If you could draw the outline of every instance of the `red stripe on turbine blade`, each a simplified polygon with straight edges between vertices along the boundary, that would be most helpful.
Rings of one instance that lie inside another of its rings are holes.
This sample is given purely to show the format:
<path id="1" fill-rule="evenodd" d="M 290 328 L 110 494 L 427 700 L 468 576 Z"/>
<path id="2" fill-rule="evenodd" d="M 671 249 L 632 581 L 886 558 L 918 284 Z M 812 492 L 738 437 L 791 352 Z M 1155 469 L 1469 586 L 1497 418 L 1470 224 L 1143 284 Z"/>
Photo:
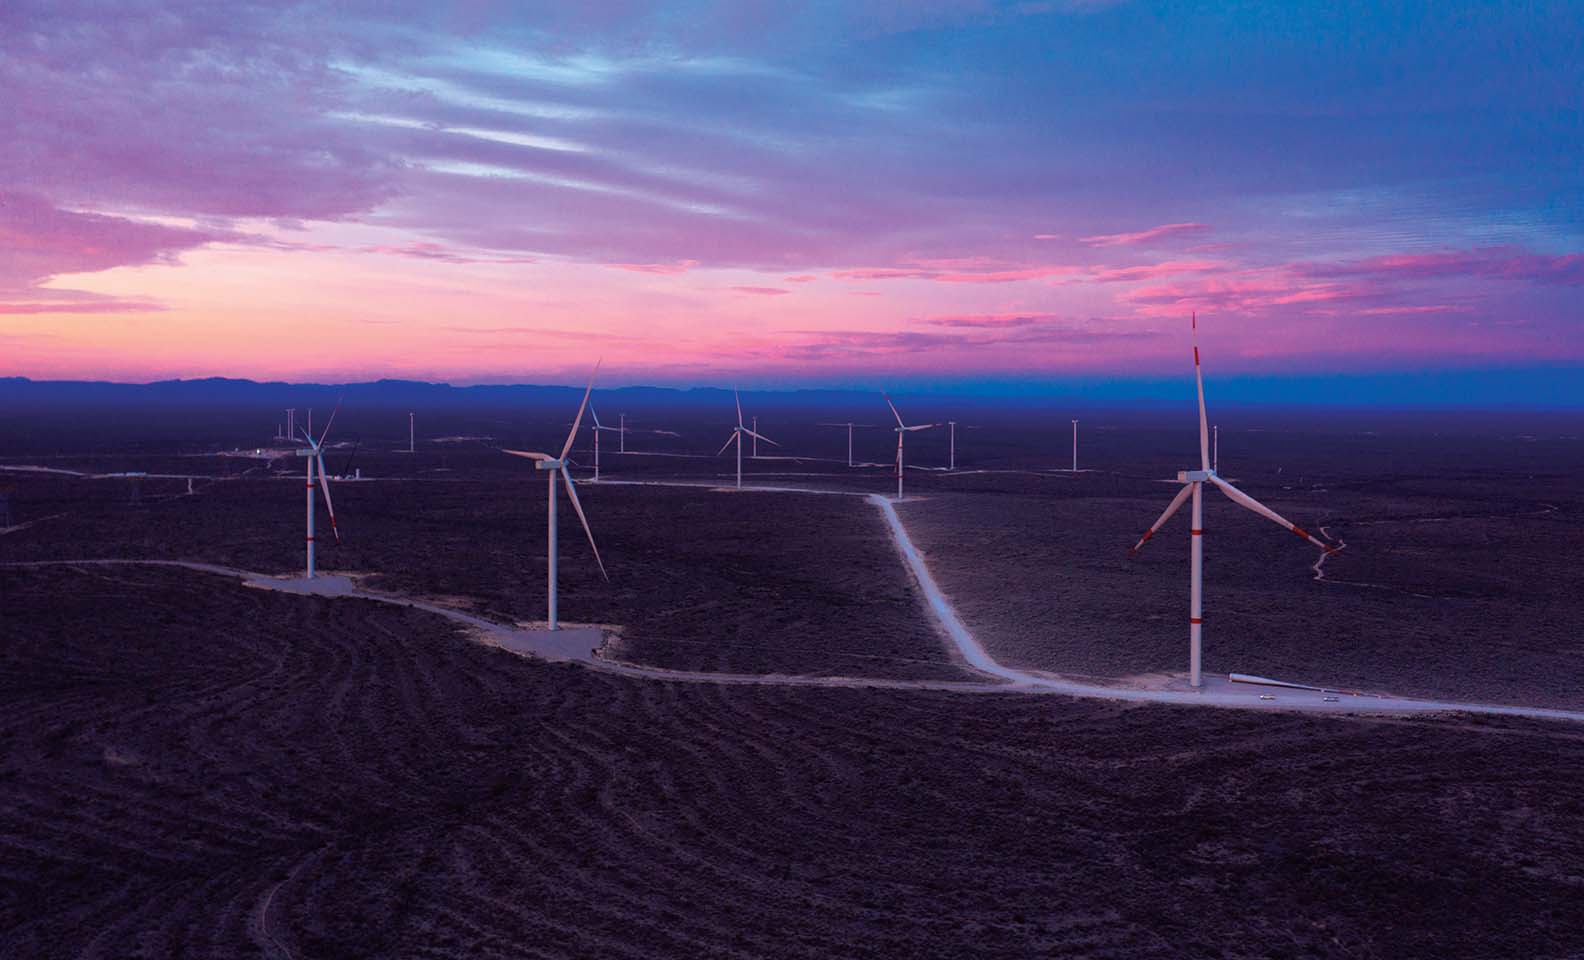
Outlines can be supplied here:
<path id="1" fill-rule="evenodd" d="M 1199 349 L 1195 344 L 1194 349 L 1194 360 L 1196 367 L 1200 365 Z"/>
<path id="2" fill-rule="evenodd" d="M 309 537 L 306 537 L 306 542 L 314 542 L 315 538 L 315 537 L 311 536 L 307 536 Z"/>
<path id="3" fill-rule="evenodd" d="M 1192 618 L 1191 616 L 1190 621 L 1191 625 L 1202 625 L 1204 619 L 1200 618 Z"/>
<path id="4" fill-rule="evenodd" d="M 1205 530 L 1201 529 L 1191 529 L 1191 536 L 1203 536 Z"/>
<path id="5" fill-rule="evenodd" d="M 1300 537 L 1308 539 L 1309 534 L 1301 528 L 1295 525 L 1291 528 L 1293 533 Z"/>

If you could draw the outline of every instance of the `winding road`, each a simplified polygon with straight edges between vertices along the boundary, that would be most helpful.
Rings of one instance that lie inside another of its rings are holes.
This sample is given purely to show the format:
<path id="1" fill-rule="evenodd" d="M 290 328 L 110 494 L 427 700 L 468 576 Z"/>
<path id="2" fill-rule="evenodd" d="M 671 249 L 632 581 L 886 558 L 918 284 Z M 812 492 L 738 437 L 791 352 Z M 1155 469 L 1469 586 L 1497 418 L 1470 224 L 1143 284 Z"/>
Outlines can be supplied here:
<path id="1" fill-rule="evenodd" d="M 573 661 L 615 674 L 658 680 L 703 683 L 939 690 L 967 693 L 1041 693 L 1136 702 L 1338 714 L 1362 713 L 1400 715 L 1456 712 L 1584 722 L 1584 711 L 1357 694 L 1324 688 L 1253 684 L 1207 674 L 1202 688 L 1189 688 L 1184 681 L 1149 687 L 1109 685 L 1071 680 L 1056 674 L 1022 670 L 999 663 L 973 635 L 939 587 L 903 525 L 890 497 L 855 491 L 773 486 L 748 486 L 739 491 L 718 484 L 672 481 L 601 481 L 597 484 L 686 487 L 746 493 L 791 493 L 862 497 L 880 512 L 898 552 L 921 589 L 925 602 L 966 666 L 986 677 L 981 681 L 923 681 L 678 671 L 604 659 L 587 641 L 597 635 L 593 630 L 567 629 L 555 632 L 517 628 L 426 600 L 367 589 L 348 576 L 326 575 L 311 580 L 275 577 L 201 562 L 122 559 L 29 561 L 0 564 L 9 567 L 132 565 L 179 567 L 239 579 L 248 587 L 331 597 L 347 597 L 416 608 L 459 623 L 482 642 L 548 660 Z M 1316 579 L 1323 579 L 1322 560 L 1315 564 Z"/>

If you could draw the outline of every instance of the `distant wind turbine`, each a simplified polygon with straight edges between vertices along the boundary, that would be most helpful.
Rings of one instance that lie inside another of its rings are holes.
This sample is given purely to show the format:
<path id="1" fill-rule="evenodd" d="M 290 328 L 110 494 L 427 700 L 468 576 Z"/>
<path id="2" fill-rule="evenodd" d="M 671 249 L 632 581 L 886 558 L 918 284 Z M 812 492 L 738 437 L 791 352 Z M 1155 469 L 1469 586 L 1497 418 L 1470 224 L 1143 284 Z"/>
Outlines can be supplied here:
<path id="1" fill-rule="evenodd" d="M 302 436 L 309 448 L 297 450 L 298 456 L 306 457 L 306 579 L 313 579 L 316 575 L 315 502 L 315 476 L 317 467 L 318 483 L 324 498 L 333 534 L 338 545 L 341 541 L 337 526 L 322 454 L 324 444 L 339 408 L 338 403 L 317 443 L 308 430 L 302 430 Z"/>
<path id="2" fill-rule="evenodd" d="M 838 423 L 834 422 L 820 422 L 817 426 L 830 427 L 845 427 L 847 432 L 847 466 L 850 468 L 854 466 L 853 453 L 853 428 L 858 427 L 868 428 L 875 425 L 869 424 L 857 424 L 853 422 Z"/>
<path id="3" fill-rule="evenodd" d="M 728 440 L 718 452 L 717 457 L 724 453 L 734 442 L 737 446 L 736 453 L 736 488 L 740 490 L 742 485 L 742 464 L 743 448 L 742 435 L 748 435 L 757 441 L 761 439 L 774 446 L 780 446 L 776 442 L 760 435 L 744 425 L 740 401 L 736 390 L 734 388 L 734 401 L 736 405 L 737 424 Z"/>
<path id="4" fill-rule="evenodd" d="M 1321 541 L 1277 514 L 1218 476 L 1211 465 L 1207 419 L 1197 337 L 1196 313 L 1192 320 L 1195 372 L 1199 417 L 1199 442 L 1202 468 L 1192 471 L 1179 471 L 1177 480 L 1184 485 L 1159 518 L 1145 533 L 1129 553 L 1130 558 L 1173 516 L 1188 498 L 1192 497 L 1192 518 L 1190 552 L 1190 683 L 1194 687 L 1202 686 L 1201 669 L 1203 524 L 1202 489 L 1205 483 L 1213 484 L 1235 503 L 1276 523 L 1328 553 L 1334 552 L 1337 548 Z"/>
<path id="5" fill-rule="evenodd" d="M 600 433 L 605 432 L 623 432 L 621 428 L 604 426 L 599 420 L 596 409 L 589 405 L 589 412 L 593 420 L 592 430 L 593 434 L 594 464 L 594 471 L 593 480 L 597 482 L 600 478 Z"/>
<path id="6" fill-rule="evenodd" d="M 568 468 L 568 455 L 576 438 L 584 410 L 587 406 L 593 383 L 599 367 L 597 363 L 574 421 L 559 456 L 554 458 L 547 453 L 507 449 L 502 452 L 535 461 L 535 469 L 546 472 L 548 484 L 547 529 L 548 553 L 548 630 L 558 630 L 557 562 L 557 504 L 556 481 L 558 473 L 563 481 L 567 495 L 582 525 L 602 576 L 608 583 L 609 579 L 602 562 Z"/>
<path id="7" fill-rule="evenodd" d="M 882 395 L 896 420 L 897 444 L 896 464 L 897 478 L 897 501 L 903 501 L 903 481 L 905 469 L 904 456 L 904 440 L 905 434 L 937 427 L 942 424 L 936 423 L 921 424 L 909 426 L 904 423 L 899 413 L 887 394 L 882 390 Z"/>

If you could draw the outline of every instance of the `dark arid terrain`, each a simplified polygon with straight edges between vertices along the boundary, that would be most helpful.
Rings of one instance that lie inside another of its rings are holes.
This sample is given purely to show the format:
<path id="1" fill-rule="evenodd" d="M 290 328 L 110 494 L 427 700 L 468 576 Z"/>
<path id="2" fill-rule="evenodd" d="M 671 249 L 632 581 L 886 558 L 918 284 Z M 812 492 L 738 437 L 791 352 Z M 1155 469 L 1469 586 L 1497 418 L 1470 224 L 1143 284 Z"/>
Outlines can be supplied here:
<path id="1" fill-rule="evenodd" d="M 509 654 L 416 607 L 260 591 L 221 573 L 86 560 L 194 560 L 278 576 L 300 571 L 304 496 L 298 457 L 258 455 L 273 429 L 245 433 L 217 414 L 184 429 L 168 412 L 52 420 L 0 415 L 0 475 L 13 514 L 0 545 L 0 955 L 22 957 L 1572 957 L 1584 956 L 1584 724 L 1446 713 L 1409 719 L 1124 704 L 1108 700 L 926 688 L 977 679 L 945 639 L 872 502 L 829 493 L 726 492 L 725 417 L 636 408 L 626 457 L 605 437 L 603 483 L 578 486 L 612 581 L 605 584 L 564 498 L 559 526 L 562 619 L 607 625 L 606 660 L 695 672 L 688 681 L 632 676 Z M 1347 546 L 1315 572 L 1316 550 L 1211 492 L 1207 497 L 1206 666 L 1415 696 L 1582 708 L 1578 424 L 1566 420 L 1302 419 L 1272 415 L 1221 428 L 1221 473 L 1290 518 Z M 1180 516 L 1131 561 L 1125 553 L 1175 491 L 1165 480 L 1194 458 L 1191 418 L 1088 414 L 1079 474 L 1068 474 L 1066 421 L 1037 433 L 983 411 L 960 415 L 957 473 L 944 473 L 945 437 L 930 431 L 911 439 L 903 523 L 968 628 L 1001 663 L 1076 677 L 1161 683 L 1186 670 L 1187 520 Z M 390 420 L 347 407 L 328 466 L 366 479 L 332 484 L 344 544 L 322 541 L 321 566 L 397 597 L 429 599 L 504 623 L 545 617 L 545 480 L 495 447 L 558 448 L 567 410 L 449 411 L 409 456 Z M 763 412 L 761 429 L 807 460 L 747 460 L 749 485 L 894 493 L 885 467 L 845 468 L 845 435 L 813 423 L 874 414 L 816 409 Z M 858 459 L 886 460 L 893 434 L 867 430 Z M 714 682 L 706 674 L 798 675 L 802 684 Z M 586 432 L 573 451 L 580 479 L 591 473 Z M 916 402 L 919 419 L 957 415 Z"/>
<path id="2" fill-rule="evenodd" d="M 1576 909 L 1584 860 L 1584 729 L 1518 721 L 1324 719 L 1006 695 L 730 686 L 631 679 L 536 662 L 470 642 L 433 616 L 385 606 L 263 593 L 208 574 L 133 568 L 52 569 L 1 573 L 9 609 L 0 683 L 0 910 L 9 957 L 413 956 L 460 957 L 1190 956 L 1567 957 L 1584 947 L 1584 915 Z"/>

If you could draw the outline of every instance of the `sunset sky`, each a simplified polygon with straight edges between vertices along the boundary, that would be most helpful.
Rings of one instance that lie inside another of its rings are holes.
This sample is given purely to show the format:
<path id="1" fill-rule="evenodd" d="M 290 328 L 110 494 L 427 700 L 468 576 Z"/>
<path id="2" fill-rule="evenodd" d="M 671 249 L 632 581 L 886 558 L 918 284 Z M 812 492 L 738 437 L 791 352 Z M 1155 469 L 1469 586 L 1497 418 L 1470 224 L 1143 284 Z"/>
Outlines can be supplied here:
<path id="1" fill-rule="evenodd" d="M 10 0 L 0 13 L 0 375 L 131 380 L 201 376 L 334 380 L 398 377 L 474 382 L 568 382 L 604 357 L 603 383 L 791 385 L 1158 377 L 1184 372 L 1190 311 L 1219 370 L 1263 377 L 1584 368 L 1584 11 L 1578 3 L 1474 3 L 900 2 L 272 3 L 104 3 Z"/>

